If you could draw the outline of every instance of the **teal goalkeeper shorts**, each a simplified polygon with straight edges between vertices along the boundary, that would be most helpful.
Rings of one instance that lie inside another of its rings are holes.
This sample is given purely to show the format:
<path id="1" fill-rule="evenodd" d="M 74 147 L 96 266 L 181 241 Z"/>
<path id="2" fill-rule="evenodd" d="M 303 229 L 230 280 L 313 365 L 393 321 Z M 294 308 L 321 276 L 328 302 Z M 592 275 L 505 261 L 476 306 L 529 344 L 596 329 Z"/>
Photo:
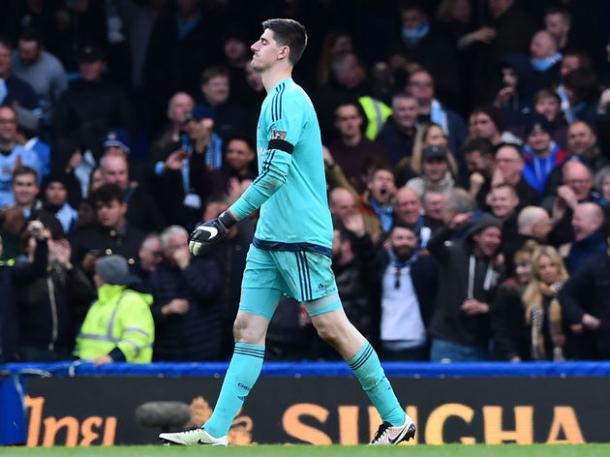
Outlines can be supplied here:
<path id="1" fill-rule="evenodd" d="M 304 304 L 311 317 L 330 312 L 340 308 L 341 304 L 331 266 L 331 259 L 323 254 L 305 251 L 278 251 L 264 250 L 251 245 L 248 253 L 242 282 L 241 297 L 239 308 L 242 311 L 262 316 L 270 320 L 282 296 L 288 296 Z"/>

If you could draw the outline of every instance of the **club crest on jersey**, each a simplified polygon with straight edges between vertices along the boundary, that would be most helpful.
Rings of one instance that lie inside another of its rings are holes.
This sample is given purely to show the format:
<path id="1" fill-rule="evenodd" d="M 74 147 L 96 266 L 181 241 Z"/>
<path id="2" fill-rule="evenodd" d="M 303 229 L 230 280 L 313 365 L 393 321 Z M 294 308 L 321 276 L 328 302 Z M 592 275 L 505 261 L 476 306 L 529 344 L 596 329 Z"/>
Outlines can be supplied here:
<path id="1" fill-rule="evenodd" d="M 284 131 L 279 130 L 275 129 L 272 129 L 271 134 L 271 140 L 284 140 L 286 137 L 286 132 Z"/>

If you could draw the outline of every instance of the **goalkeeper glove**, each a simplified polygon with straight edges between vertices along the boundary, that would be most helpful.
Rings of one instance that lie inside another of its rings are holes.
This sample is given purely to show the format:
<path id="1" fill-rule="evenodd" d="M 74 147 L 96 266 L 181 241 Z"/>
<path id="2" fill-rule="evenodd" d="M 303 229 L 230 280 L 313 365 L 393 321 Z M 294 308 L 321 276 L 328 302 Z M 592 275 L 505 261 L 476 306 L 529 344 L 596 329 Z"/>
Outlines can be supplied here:
<path id="1" fill-rule="evenodd" d="M 189 250 L 193 255 L 198 256 L 205 254 L 209 247 L 222 241 L 227 235 L 230 228 L 237 223 L 237 220 L 230 212 L 226 211 L 219 215 L 217 218 L 198 224 L 189 237 Z"/>

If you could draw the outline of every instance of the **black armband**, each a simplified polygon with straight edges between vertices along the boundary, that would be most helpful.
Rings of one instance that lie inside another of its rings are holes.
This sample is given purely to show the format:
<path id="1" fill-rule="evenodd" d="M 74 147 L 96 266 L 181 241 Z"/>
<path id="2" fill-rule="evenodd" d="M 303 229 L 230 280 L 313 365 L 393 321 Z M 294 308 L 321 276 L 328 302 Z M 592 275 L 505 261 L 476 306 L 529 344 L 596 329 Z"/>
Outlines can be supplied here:
<path id="1" fill-rule="evenodd" d="M 220 214 L 218 218 L 221 223 L 228 229 L 235 225 L 237 223 L 237 219 L 228 211 L 224 211 L 224 212 Z"/>
<path id="2" fill-rule="evenodd" d="M 282 139 L 273 139 L 269 141 L 268 145 L 268 149 L 274 149 L 283 151 L 289 154 L 292 154 L 294 147 L 292 144 Z"/>

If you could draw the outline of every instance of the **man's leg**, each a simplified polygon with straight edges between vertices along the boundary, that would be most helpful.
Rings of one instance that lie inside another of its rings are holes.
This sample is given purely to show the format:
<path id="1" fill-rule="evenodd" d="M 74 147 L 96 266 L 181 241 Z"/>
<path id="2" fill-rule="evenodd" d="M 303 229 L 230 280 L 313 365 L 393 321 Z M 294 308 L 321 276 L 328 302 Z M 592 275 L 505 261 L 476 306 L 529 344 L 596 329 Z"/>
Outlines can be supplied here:
<path id="1" fill-rule="evenodd" d="M 388 380 L 385 375 L 376 352 L 364 337 L 348 320 L 343 309 L 339 308 L 334 311 L 310 317 L 313 324 L 321 338 L 335 348 L 352 369 L 354 374 L 374 405 L 378 410 L 383 421 L 388 422 L 395 426 L 403 424 L 405 420 L 405 413 L 398 401 Z"/>
<path id="2" fill-rule="evenodd" d="M 204 428 L 209 434 L 215 437 L 221 437 L 226 436 L 235 417 L 242 406 L 247 396 L 257 380 L 262 368 L 265 349 L 265 338 L 269 320 L 264 317 L 240 311 L 237 316 L 234 325 L 235 347 L 234 352 L 222 385 L 221 391 L 212 415 L 209 420 L 205 423 Z"/>
<path id="3" fill-rule="evenodd" d="M 248 254 L 246 268 L 243 279 L 239 310 L 233 326 L 235 349 L 222 385 L 221 391 L 210 419 L 198 430 L 169 434 L 161 434 L 160 438 L 171 443 L 186 445 L 208 444 L 217 445 L 227 445 L 227 434 L 236 415 L 259 376 L 263 363 L 265 348 L 265 339 L 268 326 L 280 299 L 284 283 L 268 253 L 252 246 Z"/>

